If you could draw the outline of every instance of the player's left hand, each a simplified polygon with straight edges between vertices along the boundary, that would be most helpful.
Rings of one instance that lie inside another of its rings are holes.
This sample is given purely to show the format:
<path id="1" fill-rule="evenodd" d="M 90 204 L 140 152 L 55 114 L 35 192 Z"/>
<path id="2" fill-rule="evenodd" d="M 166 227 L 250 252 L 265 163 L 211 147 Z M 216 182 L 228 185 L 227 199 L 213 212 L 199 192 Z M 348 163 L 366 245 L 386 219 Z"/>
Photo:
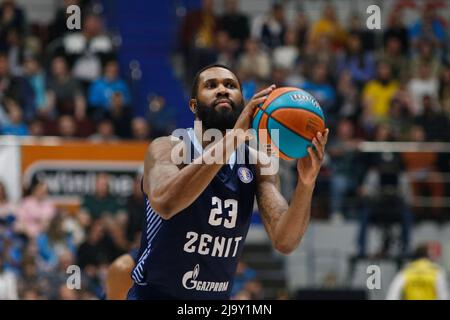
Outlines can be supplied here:
<path id="1" fill-rule="evenodd" d="M 315 148 L 308 147 L 308 153 L 309 155 L 298 160 L 297 168 L 299 175 L 299 183 L 306 185 L 313 185 L 315 182 L 318 175 L 325 156 L 325 146 L 328 139 L 329 129 L 326 129 L 324 133 L 318 132 L 312 141 Z"/>

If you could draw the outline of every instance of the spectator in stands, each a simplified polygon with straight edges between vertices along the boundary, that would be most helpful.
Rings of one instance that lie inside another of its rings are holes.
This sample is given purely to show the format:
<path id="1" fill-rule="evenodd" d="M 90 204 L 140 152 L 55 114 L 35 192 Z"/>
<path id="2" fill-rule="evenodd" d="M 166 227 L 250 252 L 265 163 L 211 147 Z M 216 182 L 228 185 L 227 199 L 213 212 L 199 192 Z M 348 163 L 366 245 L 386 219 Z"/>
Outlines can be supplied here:
<path id="1" fill-rule="evenodd" d="M 23 119 L 23 115 L 21 107 L 19 106 L 17 102 L 11 99 L 7 99 L 5 103 L 7 109 L 8 123 L 4 124 L 0 129 L 0 134 L 6 135 L 25 136 L 29 134 L 28 127 Z"/>
<path id="2" fill-rule="evenodd" d="M 29 135 L 32 136 L 38 137 L 43 136 L 45 132 L 44 127 L 43 121 L 38 119 L 36 119 L 31 121 L 28 127 Z"/>
<path id="3" fill-rule="evenodd" d="M 6 41 L 6 36 L 9 30 L 15 29 L 19 34 L 23 36 L 26 30 L 26 22 L 25 15 L 22 9 L 16 5 L 15 0 L 3 0 L 0 6 L 0 44 L 5 43 Z"/>
<path id="4" fill-rule="evenodd" d="M 420 116 L 416 117 L 415 122 L 424 128 L 427 141 L 437 141 L 446 142 L 450 141 L 450 122 L 446 114 L 437 110 L 439 109 L 436 105 L 438 101 L 427 95 L 423 96 L 423 111 Z"/>
<path id="5" fill-rule="evenodd" d="M 295 64 L 298 63 L 299 55 L 300 54 L 299 49 L 297 45 L 297 35 L 294 29 L 291 28 L 286 30 L 284 40 L 284 45 L 276 47 L 273 51 L 272 55 L 272 59 L 274 67 L 289 70 L 289 71 L 295 68 Z"/>
<path id="6" fill-rule="evenodd" d="M 147 141 L 150 137 L 151 129 L 148 122 L 145 118 L 141 117 L 136 117 L 132 119 L 131 127 L 132 135 L 132 139 L 140 141 Z"/>
<path id="7" fill-rule="evenodd" d="M 82 270 L 90 265 L 97 266 L 108 261 L 108 253 L 104 250 L 105 236 L 106 235 L 105 230 L 104 222 L 101 218 L 93 221 L 88 227 L 87 239 L 78 248 L 77 255 L 77 265 L 79 265 Z"/>
<path id="8" fill-rule="evenodd" d="M 246 15 L 239 11 L 239 0 L 224 0 L 225 11 L 220 21 L 220 25 L 223 30 L 227 32 L 231 39 L 239 41 L 239 47 L 243 47 L 242 46 L 250 34 L 250 30 L 248 17 Z"/>
<path id="9" fill-rule="evenodd" d="M 272 70 L 271 75 L 271 83 L 275 84 L 278 87 L 282 87 L 286 86 L 286 79 L 288 70 L 287 69 L 274 67 Z"/>
<path id="10" fill-rule="evenodd" d="M 118 92 L 112 93 L 111 101 L 111 105 L 110 109 L 109 116 L 114 125 L 116 134 L 121 138 L 129 138 L 131 135 L 131 127 L 132 111 L 130 106 L 124 104 L 124 100 L 122 94 Z M 164 121 L 164 123 L 159 125 L 165 125 L 169 121 Z"/>
<path id="11" fill-rule="evenodd" d="M 426 243 L 419 246 L 416 250 L 412 261 L 400 270 L 394 278 L 389 287 L 386 298 L 388 300 L 448 300 L 448 290 L 445 269 L 434 262 L 431 256 L 429 247 Z"/>
<path id="12" fill-rule="evenodd" d="M 145 202 L 142 190 L 141 189 L 141 182 L 142 174 L 137 174 L 134 180 L 133 193 L 127 198 L 126 207 L 126 211 L 128 215 L 126 232 L 127 240 L 131 243 L 135 242 L 136 240 L 139 241 L 139 237 L 138 236 L 142 230 L 143 223 L 144 219 L 145 209 Z"/>
<path id="13" fill-rule="evenodd" d="M 216 33 L 219 28 L 219 21 L 214 13 L 214 0 L 202 0 L 202 6 L 200 10 L 188 12 L 181 24 L 180 34 L 181 40 L 181 47 L 184 58 L 184 61 L 186 69 L 186 82 L 190 82 L 194 76 L 198 69 L 210 63 L 213 63 L 215 59 L 214 42 L 214 38 Z"/>
<path id="14" fill-rule="evenodd" d="M 410 110 L 411 110 L 409 103 L 405 103 L 405 101 L 397 94 L 391 101 L 391 105 L 389 111 L 389 116 L 386 124 L 389 128 L 394 140 L 399 141 L 408 141 L 409 137 L 408 137 L 410 129 L 413 124 L 413 117 Z"/>
<path id="15" fill-rule="evenodd" d="M 242 291 L 247 283 L 248 282 L 252 280 L 256 277 L 256 272 L 248 266 L 245 262 L 241 261 L 239 261 L 237 266 L 236 273 L 233 284 L 231 294 L 232 297 L 234 297 Z"/>
<path id="16" fill-rule="evenodd" d="M 9 29 L 7 35 L 7 41 L 6 45 L 7 47 L 6 51 L 8 56 L 9 66 L 11 75 L 16 76 L 23 76 L 23 64 L 25 53 L 25 49 L 24 42 L 22 37 L 16 29 Z"/>
<path id="17" fill-rule="evenodd" d="M 438 78 L 441 68 L 441 62 L 439 58 L 436 53 L 436 47 L 430 40 L 421 39 L 417 44 L 418 49 L 418 53 L 412 59 L 409 67 L 411 71 L 411 76 L 416 77 L 420 76 L 421 68 L 422 65 L 427 65 L 430 71 L 430 76 L 434 78 Z"/>
<path id="18" fill-rule="evenodd" d="M 350 72 L 344 70 L 339 76 L 337 84 L 336 101 L 336 107 L 338 114 L 339 118 L 356 118 L 360 111 L 359 98 L 359 93 L 358 89 L 352 80 Z"/>
<path id="19" fill-rule="evenodd" d="M 419 45 L 420 39 L 425 39 L 438 49 L 442 49 L 445 45 L 447 40 L 446 32 L 441 20 L 438 17 L 434 8 L 428 6 L 424 3 L 425 8 L 422 11 L 422 17 L 411 26 L 409 30 L 409 37 L 413 47 L 415 50 Z"/>
<path id="20" fill-rule="evenodd" d="M 302 51 L 306 44 L 308 38 L 307 38 L 309 33 L 310 27 L 308 16 L 304 10 L 299 10 L 297 14 L 296 18 L 294 22 L 294 30 L 296 31 L 296 35 L 297 45 L 300 51 Z"/>
<path id="21" fill-rule="evenodd" d="M 123 103 L 127 106 L 130 102 L 130 94 L 128 86 L 123 79 L 119 78 L 119 64 L 115 59 L 107 62 L 104 68 L 104 72 L 103 77 L 94 81 L 89 88 L 88 99 L 89 104 L 93 109 L 94 116 L 100 113 L 96 118 L 100 118 L 111 110 L 112 97 L 114 93 L 119 93 L 122 95 Z"/>
<path id="22" fill-rule="evenodd" d="M 448 63 L 442 70 L 439 83 L 439 102 L 442 108 L 442 110 L 446 115 L 449 119 L 450 117 L 450 66 Z"/>
<path id="23" fill-rule="evenodd" d="M 102 66 L 109 60 L 115 57 L 115 49 L 111 37 L 104 32 L 102 16 L 92 13 L 86 13 L 83 18 L 83 25 L 80 32 L 68 33 L 62 38 L 63 53 L 71 62 L 73 76 L 82 83 L 85 89 L 93 81 L 101 76 Z"/>
<path id="24" fill-rule="evenodd" d="M 49 272 L 53 271 L 57 266 L 59 260 L 59 256 L 67 250 L 75 254 L 76 250 L 72 235 L 64 230 L 64 216 L 58 212 L 50 222 L 47 232 L 42 233 L 37 237 L 36 241 L 38 249 L 39 257 L 43 266 L 43 269 Z"/>
<path id="25" fill-rule="evenodd" d="M 24 198 L 19 207 L 17 213 L 21 230 L 30 238 L 34 239 L 41 233 L 47 229 L 51 220 L 56 215 L 56 208 L 54 202 L 48 198 L 48 187 L 45 181 L 36 179 L 36 181 L 33 181 L 30 187 L 30 192 L 28 196 Z"/>
<path id="26" fill-rule="evenodd" d="M 260 79 L 263 80 L 268 78 L 270 74 L 271 70 L 271 63 L 269 55 L 261 49 L 259 41 L 255 39 L 250 38 L 245 41 L 245 48 L 244 52 L 240 56 L 238 62 L 238 70 L 240 70 L 240 73 L 244 74 L 244 78 L 254 78 L 258 80 Z"/>
<path id="27" fill-rule="evenodd" d="M 117 257 L 126 252 L 116 244 L 108 232 L 108 228 L 107 223 L 104 218 L 98 218 L 91 223 L 88 228 L 88 235 L 86 241 L 79 246 L 77 253 L 77 263 L 83 271 L 87 273 L 93 279 L 98 271 L 98 268 L 105 264 L 111 263 Z"/>
<path id="28" fill-rule="evenodd" d="M 375 34 L 374 30 L 371 30 L 367 28 L 365 21 L 362 21 L 361 17 L 359 13 L 355 11 L 350 14 L 349 22 L 349 26 L 347 30 L 348 34 L 356 34 L 360 38 L 362 50 L 365 52 L 371 52 L 375 50 L 375 44 L 376 46 L 375 38 Z"/>
<path id="29" fill-rule="evenodd" d="M 151 100 L 149 106 L 149 112 L 147 117 L 149 121 L 151 131 L 150 138 L 155 138 L 166 135 L 170 135 L 176 128 L 176 115 L 175 110 L 168 105 L 166 100 L 163 96 L 155 95 Z"/>
<path id="30" fill-rule="evenodd" d="M 369 133 L 373 131 L 375 125 L 387 119 L 392 99 L 399 87 L 398 81 L 393 80 L 392 75 L 392 71 L 390 65 L 383 61 L 379 61 L 377 67 L 377 75 L 376 79 L 370 80 L 364 87 L 362 93 L 362 106 L 363 106 L 361 123 L 365 131 Z"/>
<path id="31" fill-rule="evenodd" d="M 75 255 L 69 250 L 63 248 L 60 253 L 56 268 L 51 272 L 42 272 L 39 281 L 40 281 L 39 285 L 42 286 L 42 289 L 47 289 L 44 292 L 47 297 L 51 300 L 60 299 L 59 290 L 62 285 L 67 286 L 68 275 L 67 271 L 70 266 L 75 265 L 76 261 Z"/>
<path id="32" fill-rule="evenodd" d="M 410 184 L 412 190 L 413 202 L 418 215 L 429 218 L 442 219 L 444 188 L 442 175 L 438 171 L 438 154 L 433 152 L 408 152 L 401 155 L 403 159 Z M 419 125 L 413 125 L 410 131 L 410 141 L 422 143 L 426 141 L 426 136 L 425 129 Z M 419 197 L 429 196 L 431 208 L 423 205 L 426 204 Z"/>
<path id="33" fill-rule="evenodd" d="M 319 63 L 313 67 L 312 74 L 309 81 L 308 79 L 303 85 L 302 88 L 313 95 L 317 100 L 324 111 L 327 115 L 327 122 L 332 126 L 336 119 L 336 92 L 334 87 L 332 86 L 328 72 L 328 65 L 324 63 Z"/>
<path id="34" fill-rule="evenodd" d="M 439 109 L 438 102 L 438 95 L 439 87 L 438 78 L 432 77 L 429 66 L 425 64 L 420 66 L 418 75 L 410 80 L 408 84 L 408 91 L 412 98 L 413 102 L 412 107 L 413 107 L 412 112 L 414 116 L 418 116 L 422 115 L 424 111 L 424 107 L 423 103 L 426 96 L 432 101 L 432 107 Z"/>
<path id="35" fill-rule="evenodd" d="M 284 45 L 284 39 L 287 26 L 285 19 L 284 6 L 280 3 L 274 3 L 271 9 L 271 12 L 266 21 L 262 24 L 261 34 L 259 38 L 264 46 L 265 45 L 268 49 L 273 49 L 279 46 Z"/>
<path id="36" fill-rule="evenodd" d="M 323 8 L 322 17 L 313 24 L 309 36 L 309 41 L 313 44 L 317 43 L 321 37 L 325 36 L 330 38 L 333 50 L 344 47 L 346 36 L 346 32 L 340 24 L 336 15 L 336 11 L 331 3 L 327 3 Z"/>
<path id="37" fill-rule="evenodd" d="M 33 90 L 27 81 L 22 77 L 13 76 L 10 72 L 10 68 L 8 58 L 5 54 L 0 52 L 0 104 L 3 104 L 6 97 L 10 98 L 17 101 L 22 110 L 25 120 L 33 119 L 35 112 L 35 100 Z"/>
<path id="38" fill-rule="evenodd" d="M 327 65 L 328 74 L 333 75 L 335 74 L 336 59 L 336 55 L 333 51 L 330 35 L 323 34 L 316 41 L 307 43 L 304 51 L 301 57 L 301 61 L 303 65 L 304 73 L 305 75 L 310 76 L 312 75 L 317 64 L 323 64 Z"/>
<path id="39" fill-rule="evenodd" d="M 385 41 L 385 46 L 379 54 L 378 60 L 381 60 L 389 64 L 391 68 L 393 78 L 399 81 L 403 81 L 407 78 L 409 66 L 409 62 L 407 58 L 402 51 L 402 44 L 399 38 L 394 36 L 388 37 Z"/>
<path id="40" fill-rule="evenodd" d="M 41 275 L 38 269 L 37 264 L 37 249 L 32 251 L 30 249 L 34 243 L 30 241 L 23 247 L 22 254 L 22 258 L 19 271 L 20 277 L 18 285 L 19 293 L 22 298 L 27 290 L 35 291 L 35 294 L 39 296 L 44 292 L 40 291 L 48 284 L 40 278 Z M 47 286 L 45 289 L 49 288 Z"/>
<path id="41" fill-rule="evenodd" d="M 74 116 L 79 120 L 84 118 L 86 111 L 86 101 L 80 83 L 71 76 L 66 59 L 61 56 L 53 58 L 51 66 L 51 75 L 47 85 L 47 96 L 48 106 L 40 112 L 52 117 L 54 112 L 57 115 L 69 115 Z"/>
<path id="42" fill-rule="evenodd" d="M 80 215 L 87 215 L 87 217 L 82 217 L 83 225 L 86 226 L 92 221 L 106 215 L 116 216 L 121 213 L 124 206 L 124 200 L 120 197 L 111 195 L 109 188 L 109 175 L 105 173 L 99 173 L 96 178 L 95 187 L 95 193 L 92 195 L 88 195 L 84 196 L 82 202 Z"/>
<path id="43" fill-rule="evenodd" d="M 380 251 L 376 254 L 382 257 L 386 257 L 391 249 L 392 241 L 391 228 L 393 224 L 400 222 L 402 227 L 401 231 L 399 256 L 406 257 L 409 253 L 410 232 L 412 227 L 412 214 L 409 205 L 405 200 L 407 187 L 402 183 L 402 173 L 404 169 L 401 157 L 398 153 L 384 152 L 367 154 L 365 161 L 367 167 L 367 171 L 360 189 L 360 194 L 362 198 L 362 206 L 359 235 L 358 240 L 358 255 L 363 258 L 366 254 L 367 235 L 370 224 L 376 224 L 382 228 L 383 234 L 383 239 Z M 379 125 L 376 130 L 375 141 L 379 142 L 388 141 L 392 141 L 392 136 L 388 126 L 384 125 Z"/>
<path id="44" fill-rule="evenodd" d="M 330 183 L 330 205 L 331 213 L 330 217 L 332 221 L 338 223 L 343 221 L 348 215 L 345 205 L 349 195 L 356 194 L 356 189 L 359 183 L 358 176 L 358 156 L 357 147 L 359 141 L 356 139 L 354 125 L 350 120 L 343 119 L 338 122 L 335 138 L 330 140 L 330 144 L 328 148 L 328 153 L 330 157 L 330 161 L 329 165 L 331 170 Z"/>
<path id="45" fill-rule="evenodd" d="M 26 56 L 24 62 L 24 77 L 26 78 L 34 92 L 35 101 L 34 103 L 36 107 L 37 115 L 41 115 L 45 117 L 45 107 L 47 106 L 46 95 L 46 79 L 45 75 L 38 58 L 34 56 Z M 43 114 L 40 113 L 43 112 Z"/>
<path id="46" fill-rule="evenodd" d="M 57 135 L 63 138 L 68 139 L 72 139 L 77 137 L 78 135 L 78 128 L 77 124 L 72 116 L 68 115 L 62 115 L 58 120 L 57 127 L 58 125 L 58 131 Z"/>
<path id="47" fill-rule="evenodd" d="M 362 46 L 362 41 L 358 33 L 350 33 L 347 39 L 347 43 L 345 53 L 339 57 L 337 66 L 338 74 L 345 70 L 349 71 L 353 81 L 360 88 L 368 81 L 374 77 L 375 71 L 375 62 L 373 57 L 371 53 L 363 50 L 365 49 Z"/>
<path id="48" fill-rule="evenodd" d="M 388 43 L 393 39 L 396 39 L 396 42 L 399 42 L 400 51 L 402 55 L 406 55 L 409 51 L 409 43 L 408 32 L 407 28 L 403 25 L 403 14 L 401 10 L 393 10 L 390 14 L 388 20 L 388 25 L 383 35 L 384 47 L 389 47 Z"/>
<path id="49" fill-rule="evenodd" d="M 98 123 L 97 128 L 97 132 L 89 137 L 90 142 L 100 143 L 104 143 L 113 142 L 118 140 L 118 138 L 115 134 L 115 128 L 113 122 L 108 118 L 104 118 Z"/>
<path id="50" fill-rule="evenodd" d="M 239 45 L 236 40 L 232 40 L 227 32 L 223 30 L 219 30 L 216 34 L 215 48 L 216 52 L 216 63 L 224 65 L 230 67 L 234 67 L 236 61 L 235 57 L 235 53 L 237 50 Z"/>

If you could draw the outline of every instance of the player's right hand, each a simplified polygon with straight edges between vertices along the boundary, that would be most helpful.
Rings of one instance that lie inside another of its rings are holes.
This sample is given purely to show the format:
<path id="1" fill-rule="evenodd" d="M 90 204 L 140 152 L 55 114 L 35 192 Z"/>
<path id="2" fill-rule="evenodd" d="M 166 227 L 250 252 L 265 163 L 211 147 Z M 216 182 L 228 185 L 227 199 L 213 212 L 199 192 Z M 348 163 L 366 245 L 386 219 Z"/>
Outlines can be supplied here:
<path id="1" fill-rule="evenodd" d="M 247 104 L 240 115 L 235 124 L 234 129 L 241 129 L 246 132 L 250 128 L 252 119 L 256 108 L 258 105 L 263 104 L 269 95 L 276 87 L 273 83 L 272 85 L 259 92 L 255 94 Z"/>

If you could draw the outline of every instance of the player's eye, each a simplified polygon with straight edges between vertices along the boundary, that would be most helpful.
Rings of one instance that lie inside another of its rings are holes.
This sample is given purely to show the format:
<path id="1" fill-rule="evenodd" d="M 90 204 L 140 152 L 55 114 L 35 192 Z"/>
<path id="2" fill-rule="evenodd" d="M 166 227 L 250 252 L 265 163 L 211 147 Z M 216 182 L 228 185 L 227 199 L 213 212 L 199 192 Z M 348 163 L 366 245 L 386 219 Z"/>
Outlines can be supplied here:
<path id="1" fill-rule="evenodd" d="M 213 82 L 207 82 L 205 86 L 206 88 L 210 89 L 215 88 L 216 84 Z"/>
<path id="2" fill-rule="evenodd" d="M 236 88 L 236 85 L 233 83 L 228 83 L 227 82 L 226 87 L 232 89 Z"/>

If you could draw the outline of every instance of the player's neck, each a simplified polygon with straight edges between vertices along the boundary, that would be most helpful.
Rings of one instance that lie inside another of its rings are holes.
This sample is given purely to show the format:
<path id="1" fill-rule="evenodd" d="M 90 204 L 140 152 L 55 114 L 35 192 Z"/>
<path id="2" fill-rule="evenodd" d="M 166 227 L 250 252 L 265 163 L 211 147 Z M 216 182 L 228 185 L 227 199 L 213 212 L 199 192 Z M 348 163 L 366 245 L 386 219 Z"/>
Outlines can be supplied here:
<path id="1" fill-rule="evenodd" d="M 196 137 L 198 142 L 201 142 L 202 148 L 204 149 L 210 144 L 216 140 L 212 139 L 212 142 L 210 139 L 204 140 L 206 139 L 203 139 L 206 129 L 203 127 L 198 127 L 194 126 L 194 133 Z M 222 132 L 222 136 L 224 136 L 226 132 Z"/>

